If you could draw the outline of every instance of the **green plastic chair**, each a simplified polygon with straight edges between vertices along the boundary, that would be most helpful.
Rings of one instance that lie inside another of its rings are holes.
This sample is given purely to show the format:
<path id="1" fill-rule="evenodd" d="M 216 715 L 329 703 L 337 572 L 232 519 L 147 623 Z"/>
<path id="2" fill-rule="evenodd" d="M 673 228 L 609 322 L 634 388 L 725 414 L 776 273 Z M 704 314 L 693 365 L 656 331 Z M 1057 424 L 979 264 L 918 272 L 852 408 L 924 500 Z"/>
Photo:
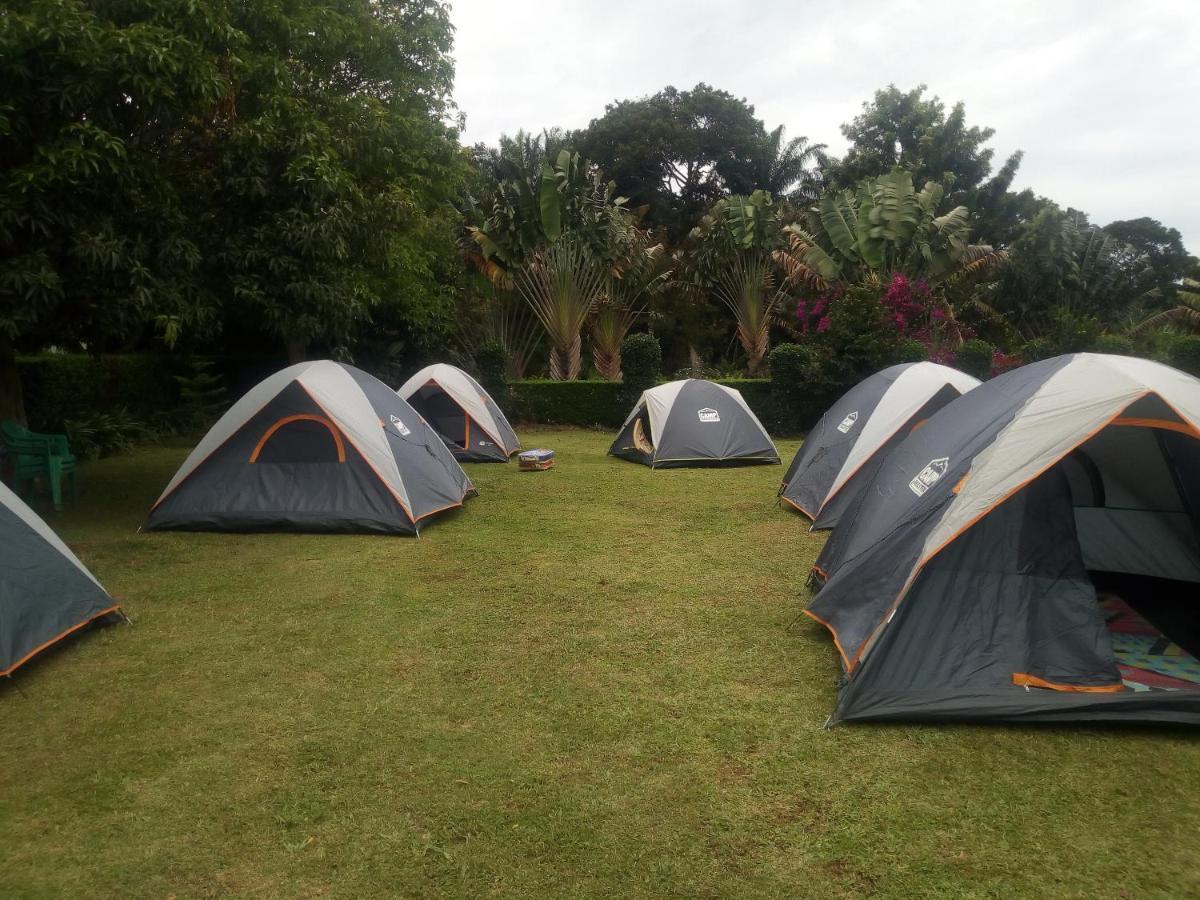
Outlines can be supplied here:
<path id="1" fill-rule="evenodd" d="M 73 503 L 77 498 L 76 459 L 70 450 L 67 436 L 59 434 L 43 434 L 30 431 L 14 421 L 6 420 L 0 423 L 0 434 L 8 450 L 9 461 L 13 471 L 14 487 L 19 496 L 28 496 L 37 478 L 44 478 L 48 484 L 55 510 L 61 513 L 63 506 L 63 478 L 68 481 Z"/>

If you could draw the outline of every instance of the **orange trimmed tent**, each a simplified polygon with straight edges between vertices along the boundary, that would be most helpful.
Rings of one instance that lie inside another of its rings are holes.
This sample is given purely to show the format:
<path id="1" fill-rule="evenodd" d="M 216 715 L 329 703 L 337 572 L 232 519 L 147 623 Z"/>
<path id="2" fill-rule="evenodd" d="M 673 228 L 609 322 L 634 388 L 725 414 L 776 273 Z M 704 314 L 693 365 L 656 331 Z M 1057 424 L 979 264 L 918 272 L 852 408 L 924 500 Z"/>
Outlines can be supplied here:
<path id="1" fill-rule="evenodd" d="M 861 381 L 835 402 L 806 437 L 784 476 L 779 492 L 780 499 L 812 519 L 812 530 L 833 529 L 861 486 L 869 481 L 874 468 L 885 458 L 888 451 L 938 410 L 980 384 L 977 379 L 949 367 L 930 362 L 896 364 Z"/>
<path id="2" fill-rule="evenodd" d="M 145 527 L 150 530 L 371 532 L 416 534 L 427 517 L 457 506 L 476 490 L 434 430 L 401 398 L 378 379 L 352 366 L 328 361 L 300 363 L 270 376 L 242 397 L 207 433 L 172 479 L 152 509 Z"/>
<path id="3" fill-rule="evenodd" d="M 81 562 L 41 518 L 0 482 L 0 676 L 8 675 L 42 651 L 92 622 L 119 614 L 119 606 Z"/>
<path id="4" fill-rule="evenodd" d="M 457 460 L 473 462 L 505 462 L 520 449 L 520 442 L 504 414 L 486 390 L 467 372 L 447 364 L 433 364 L 414 374 L 396 393 L 406 401 L 435 429 Z"/>
<path id="5" fill-rule="evenodd" d="M 1195 601 L 1200 569 L 1200 380 L 1147 359 L 1078 353 L 1032 364 L 991 380 L 941 409 L 893 449 L 858 495 L 819 557 L 815 575 L 825 583 L 805 612 L 832 632 L 845 674 L 832 720 L 1140 721 L 1200 724 L 1200 607 Z"/>

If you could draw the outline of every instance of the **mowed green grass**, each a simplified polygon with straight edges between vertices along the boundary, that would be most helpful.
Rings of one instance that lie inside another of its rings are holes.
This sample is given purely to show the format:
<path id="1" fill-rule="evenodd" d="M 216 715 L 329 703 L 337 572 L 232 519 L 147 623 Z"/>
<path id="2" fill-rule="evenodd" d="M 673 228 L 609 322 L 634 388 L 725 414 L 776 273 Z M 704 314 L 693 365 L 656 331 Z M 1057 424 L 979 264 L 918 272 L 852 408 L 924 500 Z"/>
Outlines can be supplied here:
<path id="1" fill-rule="evenodd" d="M 137 534 L 142 515 L 183 457 L 185 448 L 154 448 L 86 467 L 81 505 L 54 522 L 135 621 L 84 633 L 0 686 L 0 896 L 300 896 L 495 895 L 654 896 L 915 894 L 1140 897 L 1200 892 L 1200 742 L 1182 731 L 989 727 L 823 726 L 833 704 L 839 668 L 826 632 L 799 615 L 806 573 L 823 539 L 773 501 L 781 467 L 652 471 L 604 456 L 608 435 L 566 430 L 525 432 L 524 443 L 556 448 L 560 465 L 550 473 L 520 474 L 514 465 L 469 467 L 481 496 L 428 527 L 423 537 Z"/>

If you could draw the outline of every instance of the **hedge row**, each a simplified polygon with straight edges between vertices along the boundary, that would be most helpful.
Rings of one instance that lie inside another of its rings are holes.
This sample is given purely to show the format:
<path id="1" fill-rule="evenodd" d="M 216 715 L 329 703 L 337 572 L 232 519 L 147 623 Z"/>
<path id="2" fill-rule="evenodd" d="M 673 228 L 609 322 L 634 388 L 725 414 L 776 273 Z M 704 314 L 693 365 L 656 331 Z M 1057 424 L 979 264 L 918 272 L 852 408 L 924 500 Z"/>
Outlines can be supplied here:
<path id="1" fill-rule="evenodd" d="M 153 423 L 175 412 L 179 404 L 179 386 L 172 376 L 186 371 L 178 361 L 152 354 L 133 354 L 96 357 L 72 354 L 26 356 L 18 359 L 30 428 L 60 432 L 65 421 L 124 407 L 135 419 Z M 632 404 L 624 395 L 622 383 L 592 380 L 574 381 L 527 380 L 510 383 L 507 410 L 510 418 L 520 422 L 613 429 L 621 425 Z M 738 390 L 770 431 L 787 434 L 810 426 L 822 412 L 827 398 L 818 398 L 800 389 L 784 391 L 767 379 L 724 379 L 717 382 Z M 263 357 L 217 359 L 216 373 L 221 375 L 230 402 L 284 364 L 280 361 Z"/>
<path id="2" fill-rule="evenodd" d="M 619 427 L 630 411 L 630 404 L 623 398 L 622 383 L 590 380 L 577 381 L 525 380 L 510 383 L 509 417 L 519 422 L 613 429 Z M 740 391 L 750 407 L 769 430 L 778 430 L 782 423 L 799 420 L 803 427 L 808 427 L 822 411 L 808 398 L 798 398 L 797 403 L 801 411 L 785 417 L 772 393 L 771 381 L 767 379 L 723 379 L 716 382 Z"/>
<path id="3" fill-rule="evenodd" d="M 537 379 L 509 382 L 509 407 L 506 413 L 512 420 L 528 423 L 608 428 L 618 427 L 629 412 L 622 399 L 622 383 L 594 380 L 559 381 Z"/>
<path id="4" fill-rule="evenodd" d="M 61 431 L 65 421 L 124 407 L 136 419 L 153 420 L 173 411 L 178 401 L 177 385 L 166 357 L 150 354 L 127 354 L 96 357 L 80 354 L 48 354 L 18 358 L 26 411 L 31 429 Z"/>

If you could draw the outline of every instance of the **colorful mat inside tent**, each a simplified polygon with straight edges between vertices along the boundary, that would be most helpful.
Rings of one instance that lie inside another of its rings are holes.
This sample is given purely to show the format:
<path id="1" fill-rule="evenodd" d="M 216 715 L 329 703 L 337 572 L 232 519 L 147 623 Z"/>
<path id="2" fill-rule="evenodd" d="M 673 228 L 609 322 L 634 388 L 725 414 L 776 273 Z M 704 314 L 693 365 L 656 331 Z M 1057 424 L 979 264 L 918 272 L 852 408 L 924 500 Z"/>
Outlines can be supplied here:
<path id="1" fill-rule="evenodd" d="M 1112 594 L 1101 594 L 1100 602 L 1121 676 L 1127 688 L 1134 691 L 1200 689 L 1200 661 L 1164 635 L 1120 597 Z"/>

